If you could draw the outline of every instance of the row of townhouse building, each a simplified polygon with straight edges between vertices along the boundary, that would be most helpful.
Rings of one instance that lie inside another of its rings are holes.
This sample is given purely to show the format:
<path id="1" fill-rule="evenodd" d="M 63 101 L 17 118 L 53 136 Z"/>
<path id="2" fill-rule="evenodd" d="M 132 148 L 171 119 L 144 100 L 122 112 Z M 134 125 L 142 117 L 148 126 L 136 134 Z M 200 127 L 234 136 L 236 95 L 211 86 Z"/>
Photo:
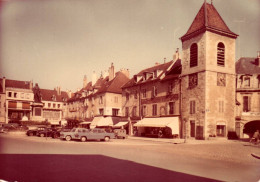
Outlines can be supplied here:
<path id="1" fill-rule="evenodd" d="M 7 79 L 4 77 L 0 79 L 0 122 L 5 123 L 22 120 L 41 121 L 47 121 L 53 124 L 58 124 L 62 119 L 66 117 L 65 115 L 67 109 L 66 104 L 69 97 L 69 93 L 60 90 L 60 86 L 54 89 L 55 90 L 40 89 L 37 83 L 34 87 L 32 81 L 23 81 Z"/>
<path id="2" fill-rule="evenodd" d="M 258 128 L 260 130 L 260 105 L 259 80 L 260 76 L 259 55 L 255 58 L 242 58 L 236 62 L 235 59 L 235 41 L 238 35 L 232 32 L 228 27 L 213 5 L 205 2 L 200 9 L 194 20 L 185 35 L 180 38 L 182 42 L 182 60 L 177 49 L 172 61 L 162 63 L 143 70 L 136 74 L 128 81 L 120 82 L 121 90 L 118 94 L 122 105 L 116 110 L 109 101 L 113 101 L 114 95 L 109 95 L 110 91 L 106 90 L 107 96 L 105 97 L 99 91 L 95 82 L 90 83 L 79 92 L 75 93 L 75 97 L 70 100 L 68 112 L 75 117 L 96 118 L 99 116 L 107 117 L 120 116 L 127 120 L 130 134 L 135 134 L 141 136 L 151 136 L 161 134 L 168 136 L 192 137 L 201 139 L 205 139 L 211 137 L 226 137 L 232 133 L 243 138 L 245 133 L 251 133 Z M 100 84 L 101 83 L 106 78 L 100 77 Z M 108 122 L 107 126 L 112 124 Z"/>
<path id="3" fill-rule="evenodd" d="M 63 92 L 58 88 L 51 90 L 40 89 L 40 95 L 37 91 L 37 85 L 33 86 L 31 82 L 25 82 L 16 88 L 11 87 L 6 79 L 2 79 L 1 96 L 1 113 L 7 111 L 1 118 L 11 118 L 19 115 L 26 115 L 32 120 L 42 120 L 46 119 L 56 121 L 65 118 L 72 121 L 83 121 L 90 127 L 125 127 L 130 135 L 147 136 L 153 137 L 157 136 L 205 139 L 212 137 L 226 137 L 233 133 L 242 138 L 260 128 L 260 55 L 254 58 L 241 58 L 235 62 L 235 41 L 238 35 L 232 32 L 228 27 L 213 5 L 205 2 L 199 10 L 187 32 L 180 38 L 182 42 L 182 53 L 177 50 L 171 61 L 156 64 L 139 72 L 130 78 L 128 69 L 122 69 L 116 73 L 113 62 L 108 70 L 98 77 L 94 71 L 90 82 L 85 75 L 83 82 L 83 87 L 74 93 Z M 4 87 L 4 82 L 8 83 Z M 69 123 L 72 127 L 74 123 Z M 18 96 L 22 98 L 17 100 Z"/>

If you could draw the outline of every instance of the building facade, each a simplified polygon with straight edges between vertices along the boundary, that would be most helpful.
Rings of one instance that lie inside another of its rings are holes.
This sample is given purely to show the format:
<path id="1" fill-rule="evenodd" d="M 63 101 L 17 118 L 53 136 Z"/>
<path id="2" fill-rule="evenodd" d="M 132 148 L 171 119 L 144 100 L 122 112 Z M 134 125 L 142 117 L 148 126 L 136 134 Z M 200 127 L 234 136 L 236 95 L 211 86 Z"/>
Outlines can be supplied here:
<path id="1" fill-rule="evenodd" d="M 4 117 L 3 121 L 6 123 L 10 122 L 8 121 L 12 121 L 21 120 L 25 115 L 28 119 L 32 117 L 31 112 L 31 105 L 33 102 L 34 95 L 32 89 L 32 82 L 30 81 L 21 81 L 6 79 L 6 77 L 2 78 L 2 89 L 3 91 L 1 95 L 1 112 L 2 118 Z"/>
<path id="2" fill-rule="evenodd" d="M 94 117 L 101 116 L 122 116 L 122 111 L 121 107 L 122 99 L 122 91 L 121 86 L 125 84 L 125 83 L 129 81 L 129 71 L 125 69 L 122 69 L 116 73 L 113 63 L 112 63 L 108 71 L 103 74 L 98 78 L 94 72 L 92 76 L 92 82 L 87 82 L 87 77 L 84 77 L 83 82 L 83 88 L 75 93 L 74 93 L 72 98 L 68 100 L 68 119 L 80 120 L 84 120 L 91 121 Z"/>
<path id="3" fill-rule="evenodd" d="M 61 91 L 59 87 L 53 90 L 44 89 L 40 89 L 37 83 L 34 88 L 32 81 L 24 81 L 12 80 L 4 78 L 0 78 L 0 122 L 5 123 L 19 121 L 23 120 L 28 121 L 43 121 L 47 120 L 52 123 L 53 122 L 58 122 L 62 119 L 66 117 L 63 113 L 66 113 L 66 104 L 69 97 L 68 92 Z M 38 89 L 37 94 L 35 93 Z"/>
<path id="4" fill-rule="evenodd" d="M 146 69 L 133 76 L 131 80 L 122 87 L 123 91 L 122 96 L 123 96 L 122 103 L 122 109 L 124 116 L 129 118 L 131 122 L 130 133 L 136 132 L 135 135 L 141 136 L 158 135 L 159 133 L 165 136 L 172 137 L 172 135 L 179 136 L 180 132 L 179 126 L 180 124 L 179 115 L 180 117 L 180 83 L 179 76 L 181 72 L 181 60 L 177 58 L 173 61 L 167 62 L 162 64 L 156 63 L 156 65 L 152 67 Z M 175 121 L 177 123 L 172 123 Z"/>
<path id="5" fill-rule="evenodd" d="M 237 108 L 236 117 L 236 130 L 237 134 L 240 138 L 244 138 L 251 137 L 255 130 L 260 130 L 260 52 L 258 52 L 258 56 L 254 58 L 244 57 L 240 58 L 236 63 L 236 74 L 237 72 L 236 81 L 237 79 L 236 90 Z"/>
<path id="6" fill-rule="evenodd" d="M 230 30 L 222 19 L 213 5 L 205 2 L 199 11 L 190 27 L 185 35 L 181 37 L 183 54 L 182 64 L 181 85 L 182 102 L 181 109 L 182 120 L 184 125 L 184 132 L 185 136 L 203 139 L 213 136 L 227 137 L 228 132 L 235 131 L 235 124 L 234 120 L 235 116 L 235 83 L 236 79 L 235 74 L 235 42 L 237 35 Z"/>

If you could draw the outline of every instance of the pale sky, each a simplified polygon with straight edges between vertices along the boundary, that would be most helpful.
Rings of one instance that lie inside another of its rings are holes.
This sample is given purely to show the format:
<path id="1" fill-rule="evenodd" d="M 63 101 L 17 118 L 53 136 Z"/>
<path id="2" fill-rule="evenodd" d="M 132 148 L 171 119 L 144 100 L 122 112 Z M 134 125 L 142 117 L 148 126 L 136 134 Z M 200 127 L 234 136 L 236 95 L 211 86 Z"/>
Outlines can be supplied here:
<path id="1" fill-rule="evenodd" d="M 63 90 L 72 90 L 73 92 L 82 87 L 84 74 L 90 82 L 93 71 L 100 75 L 101 71 L 107 70 L 113 61 L 116 71 L 122 68 L 129 68 L 131 76 L 146 68 L 153 66 L 157 62 L 163 63 L 164 57 L 168 61 L 172 60 L 173 55 L 177 47 L 181 49 L 180 37 L 185 34 L 205 0 L 3 0 L 0 5 L 0 77 L 4 76 L 8 79 L 30 81 L 39 84 L 40 88 L 51 89 L 58 86 Z M 213 0 L 213 4 L 232 32 L 240 35 L 237 41 L 237 50 L 236 60 L 240 57 L 256 57 L 260 47 L 260 0 Z"/>

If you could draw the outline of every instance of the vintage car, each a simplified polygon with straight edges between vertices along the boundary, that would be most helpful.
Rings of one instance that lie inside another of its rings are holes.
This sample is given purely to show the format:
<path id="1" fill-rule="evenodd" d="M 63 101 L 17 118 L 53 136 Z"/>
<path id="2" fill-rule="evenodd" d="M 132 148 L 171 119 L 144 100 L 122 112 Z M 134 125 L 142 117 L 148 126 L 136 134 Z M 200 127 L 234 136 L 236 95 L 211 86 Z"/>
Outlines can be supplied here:
<path id="1" fill-rule="evenodd" d="M 72 129 L 64 128 L 60 128 L 62 129 L 57 129 L 57 130 L 52 132 L 51 135 L 52 138 L 59 138 L 60 137 L 60 133 L 63 132 L 68 132 Z"/>
<path id="2" fill-rule="evenodd" d="M 121 138 L 122 139 L 126 139 L 127 137 L 126 130 L 124 129 L 114 129 L 114 132 L 117 139 Z"/>
<path id="3" fill-rule="evenodd" d="M 116 134 L 107 132 L 103 129 L 95 128 L 91 130 L 83 128 L 75 128 L 68 132 L 60 132 L 60 137 L 61 139 L 65 139 L 66 141 L 70 141 L 71 139 L 80 140 L 83 142 L 87 141 L 88 140 L 101 140 L 108 141 L 115 138 L 115 135 Z"/>
<path id="4" fill-rule="evenodd" d="M 48 136 L 46 137 L 51 137 L 53 132 L 56 132 L 57 130 L 58 129 L 50 128 L 46 128 L 43 130 L 37 131 L 36 134 L 37 136 L 41 137 L 45 137 Z"/>
<path id="5" fill-rule="evenodd" d="M 45 130 L 46 127 L 38 127 L 38 128 L 31 130 L 29 130 L 26 132 L 27 136 L 36 136 L 37 134 L 37 132 Z"/>

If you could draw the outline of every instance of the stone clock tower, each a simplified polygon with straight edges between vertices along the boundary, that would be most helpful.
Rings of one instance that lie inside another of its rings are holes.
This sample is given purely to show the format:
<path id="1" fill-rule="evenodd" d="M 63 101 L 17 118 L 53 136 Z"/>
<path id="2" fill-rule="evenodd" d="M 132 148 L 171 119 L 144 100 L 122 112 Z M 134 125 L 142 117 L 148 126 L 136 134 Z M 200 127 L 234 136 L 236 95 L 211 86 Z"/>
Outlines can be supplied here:
<path id="1" fill-rule="evenodd" d="M 200 9 L 192 23 L 186 34 L 181 37 L 183 52 L 181 82 L 181 100 L 182 98 L 181 108 L 183 132 L 183 137 L 193 137 L 199 139 L 206 139 L 209 137 L 227 137 L 228 131 L 235 131 L 235 46 L 235 41 L 238 35 L 232 32 L 225 23 L 213 5 L 205 2 Z"/>

